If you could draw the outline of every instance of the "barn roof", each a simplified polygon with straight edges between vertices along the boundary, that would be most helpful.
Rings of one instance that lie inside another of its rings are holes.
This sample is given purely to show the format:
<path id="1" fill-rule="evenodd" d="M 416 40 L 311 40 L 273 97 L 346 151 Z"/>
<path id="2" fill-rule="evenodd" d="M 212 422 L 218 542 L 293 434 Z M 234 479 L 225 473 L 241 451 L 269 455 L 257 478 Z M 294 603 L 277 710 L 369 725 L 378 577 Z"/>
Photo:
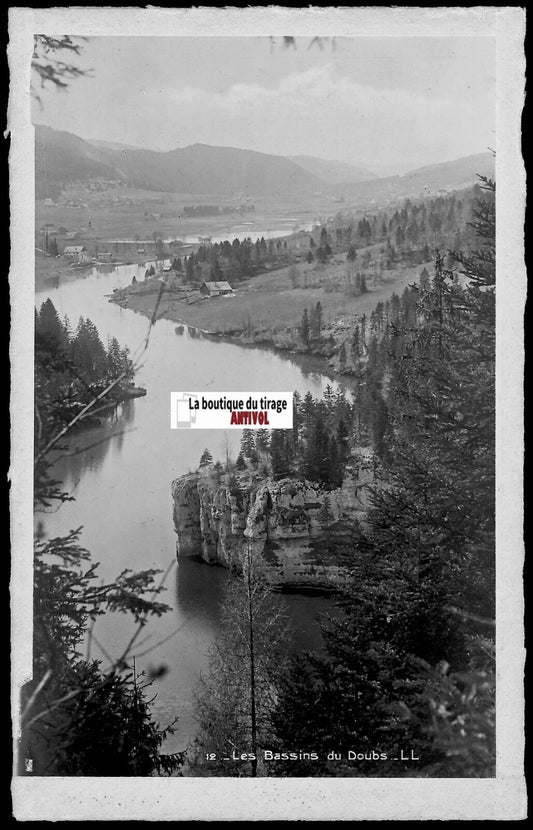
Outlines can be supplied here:
<path id="1" fill-rule="evenodd" d="M 221 291 L 226 290 L 233 291 L 232 286 L 226 281 L 208 281 L 203 284 L 212 291 Z"/>

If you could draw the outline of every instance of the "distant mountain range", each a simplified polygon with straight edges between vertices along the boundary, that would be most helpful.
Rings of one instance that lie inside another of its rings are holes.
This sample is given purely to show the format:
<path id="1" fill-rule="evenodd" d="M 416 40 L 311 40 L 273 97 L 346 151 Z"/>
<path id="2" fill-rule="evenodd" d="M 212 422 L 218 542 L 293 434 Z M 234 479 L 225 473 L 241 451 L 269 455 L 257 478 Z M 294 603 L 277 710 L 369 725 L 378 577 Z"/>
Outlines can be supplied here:
<path id="1" fill-rule="evenodd" d="M 250 197 L 254 200 L 294 202 L 318 193 L 337 199 L 378 201 L 396 196 L 413 196 L 474 182 L 477 173 L 492 175 L 494 163 L 490 152 L 417 169 L 403 176 L 377 178 L 369 170 L 343 163 L 306 156 L 284 157 L 235 148 L 196 144 L 166 152 L 152 151 L 104 141 L 86 141 L 70 133 L 58 131 L 43 125 L 35 125 L 35 166 L 37 199 L 50 196 L 54 199 L 66 184 L 101 178 L 129 184 L 140 189 L 195 194 L 210 194 L 231 198 Z"/>
<path id="2" fill-rule="evenodd" d="M 304 155 L 288 156 L 288 158 L 310 173 L 320 178 L 324 181 L 332 183 L 341 183 L 365 181 L 377 178 L 376 174 L 365 168 L 334 160 L 327 160 L 311 156 Z"/>
<path id="3" fill-rule="evenodd" d="M 439 190 L 461 189 L 476 182 L 478 174 L 494 178 L 495 166 L 493 153 L 487 152 L 467 156 L 454 160 L 422 167 L 400 176 L 389 176 L 355 184 L 338 185 L 344 200 L 357 202 L 362 204 L 374 202 L 381 203 L 390 199 L 438 194 Z"/>
<path id="4" fill-rule="evenodd" d="M 141 149 L 139 147 L 122 143 L 105 141 L 106 140 L 98 140 L 94 139 L 92 140 L 87 140 L 87 143 L 94 147 L 104 149 L 115 150 L 120 152 L 130 150 L 136 150 Z"/>

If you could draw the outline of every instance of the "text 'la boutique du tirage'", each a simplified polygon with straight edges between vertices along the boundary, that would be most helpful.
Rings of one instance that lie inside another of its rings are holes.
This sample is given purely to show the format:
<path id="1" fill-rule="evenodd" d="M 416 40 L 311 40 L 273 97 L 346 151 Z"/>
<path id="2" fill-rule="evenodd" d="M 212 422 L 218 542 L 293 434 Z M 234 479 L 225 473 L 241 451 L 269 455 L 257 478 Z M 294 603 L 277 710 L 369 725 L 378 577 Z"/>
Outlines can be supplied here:
<path id="1" fill-rule="evenodd" d="M 171 428 L 208 429 L 255 428 L 280 429 L 291 429 L 293 424 L 293 396 L 291 392 L 233 393 L 172 392 L 171 397 Z"/>

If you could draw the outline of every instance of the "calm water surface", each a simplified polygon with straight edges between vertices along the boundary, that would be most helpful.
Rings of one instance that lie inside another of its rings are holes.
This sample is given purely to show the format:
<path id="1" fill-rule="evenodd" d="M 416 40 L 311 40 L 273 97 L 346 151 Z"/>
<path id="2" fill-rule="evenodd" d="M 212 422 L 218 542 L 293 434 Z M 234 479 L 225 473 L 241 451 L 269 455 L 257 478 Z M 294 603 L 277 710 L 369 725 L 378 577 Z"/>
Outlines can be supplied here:
<path id="1" fill-rule="evenodd" d="M 200 236 L 210 237 L 212 243 L 220 243 L 237 239 L 249 238 L 254 243 L 259 239 L 264 238 L 265 240 L 286 237 L 298 230 L 311 230 L 316 222 L 301 222 L 296 219 L 273 219 L 270 225 L 260 223 L 256 225 L 255 222 L 245 222 L 228 226 L 227 230 L 223 231 L 210 232 L 209 227 L 197 233 L 181 235 L 178 230 L 175 236 L 166 236 L 161 239 L 166 245 L 177 238 L 188 244 L 197 244 Z M 124 237 L 106 241 L 108 245 L 119 243 L 146 245 L 153 245 L 153 239 L 139 240 Z"/>

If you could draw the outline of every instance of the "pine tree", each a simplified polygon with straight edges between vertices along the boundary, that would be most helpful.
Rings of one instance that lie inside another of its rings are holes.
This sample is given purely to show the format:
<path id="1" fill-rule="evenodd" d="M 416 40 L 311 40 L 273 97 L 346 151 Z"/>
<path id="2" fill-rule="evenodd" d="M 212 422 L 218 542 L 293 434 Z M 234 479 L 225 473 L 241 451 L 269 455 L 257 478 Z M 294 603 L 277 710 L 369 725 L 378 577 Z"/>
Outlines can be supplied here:
<path id="1" fill-rule="evenodd" d="M 301 435 L 302 413 L 302 404 L 301 397 L 296 390 L 293 395 L 293 417 L 292 438 L 292 446 L 295 451 L 298 449 Z"/>
<path id="2" fill-rule="evenodd" d="M 213 463 L 213 457 L 210 451 L 206 448 L 203 452 L 200 459 L 199 466 L 200 468 L 208 466 Z"/>
<path id="3" fill-rule="evenodd" d="M 53 349 L 57 351 L 64 351 L 68 345 L 68 335 L 60 320 L 52 301 L 49 297 L 42 305 L 36 319 L 35 335 L 43 347 L 46 344 L 47 349 Z"/>
<path id="4" fill-rule="evenodd" d="M 106 371 L 107 357 L 105 349 L 101 341 L 97 330 L 94 324 L 89 319 L 83 320 L 81 317 L 76 332 L 70 348 L 71 358 L 83 376 L 89 381 L 96 381 L 104 376 Z"/>
<path id="5" fill-rule="evenodd" d="M 453 257 L 462 267 L 462 272 L 474 285 L 482 287 L 494 286 L 496 281 L 495 252 L 495 230 L 496 214 L 495 197 L 496 187 L 494 181 L 486 177 L 479 176 L 481 183 L 481 195 L 475 198 L 472 210 L 473 219 L 466 224 L 473 229 L 478 239 L 481 243 L 481 247 L 466 254 L 460 251 L 452 252 Z"/>
<path id="6" fill-rule="evenodd" d="M 346 370 L 346 349 L 344 341 L 341 345 L 338 355 L 339 363 L 339 368 L 342 374 Z"/>
<path id="7" fill-rule="evenodd" d="M 241 453 L 245 459 L 246 458 L 251 459 L 256 456 L 255 442 L 253 430 L 245 429 L 242 434 L 240 448 Z"/>
<path id="8" fill-rule="evenodd" d="M 330 471 L 330 465 L 329 461 L 330 455 L 328 441 L 328 435 L 326 430 L 323 416 L 318 408 L 314 414 L 314 416 L 306 449 L 303 461 L 305 478 L 312 481 L 329 483 Z"/>
<path id="9" fill-rule="evenodd" d="M 353 262 L 357 259 L 357 254 L 355 246 L 352 243 L 349 248 L 346 258 L 348 262 Z"/>
<path id="10" fill-rule="evenodd" d="M 272 474 L 275 478 L 279 478 L 283 476 L 287 476 L 289 472 L 286 461 L 285 437 L 282 430 L 276 429 L 272 431 L 272 436 L 269 449 L 272 466 Z"/>
<path id="11" fill-rule="evenodd" d="M 299 330 L 300 338 L 305 347 L 309 345 L 310 331 L 310 326 L 308 313 L 306 307 L 303 312 Z"/>
<path id="12" fill-rule="evenodd" d="M 347 462 L 349 455 L 349 432 L 346 424 L 342 416 L 339 420 L 337 431 L 337 443 L 338 445 L 340 458 L 342 459 L 342 464 Z"/>
<path id="13" fill-rule="evenodd" d="M 321 302 L 317 301 L 314 311 L 314 319 L 313 334 L 318 340 L 321 336 L 322 324 L 322 318 L 323 312 Z"/>
<path id="14" fill-rule="evenodd" d="M 124 355 L 120 346 L 116 338 L 112 337 L 108 342 L 107 355 L 107 374 L 109 379 L 112 380 L 120 376 L 121 373 L 127 368 L 124 359 Z"/>
<path id="15" fill-rule="evenodd" d="M 255 442 L 255 447 L 257 452 L 268 452 L 270 440 L 270 435 L 269 430 L 264 429 L 260 429 L 256 431 Z"/>
<path id="16" fill-rule="evenodd" d="M 329 436 L 327 443 L 327 455 L 321 473 L 321 481 L 334 489 L 342 486 L 343 476 L 343 469 L 345 460 L 341 457 L 339 445 L 337 436 L 334 434 Z"/>
<path id="17" fill-rule="evenodd" d="M 419 283 L 420 287 L 424 290 L 428 289 L 430 284 L 430 280 L 429 273 L 425 266 L 420 273 L 419 278 Z"/>
<path id="18" fill-rule="evenodd" d="M 260 760 L 262 748 L 269 748 L 271 739 L 271 715 L 275 705 L 277 679 L 284 666 L 288 628 L 285 606 L 272 592 L 263 567 L 248 548 L 241 566 L 242 578 L 233 577 L 227 581 L 219 633 L 210 654 L 208 671 L 201 677 L 196 692 L 195 707 L 199 728 L 199 735 L 189 756 L 189 764 L 197 775 L 220 776 L 265 775 L 265 770 Z M 222 759 L 231 755 L 233 749 L 238 757 L 230 764 Z M 205 757 L 208 752 L 216 754 L 216 760 L 207 762 Z M 253 757 L 242 760 L 240 756 L 242 750 Z"/>
<path id="19" fill-rule="evenodd" d="M 357 324 L 353 330 L 350 346 L 350 353 L 354 369 L 358 369 L 361 356 L 360 339 L 359 328 Z"/>

